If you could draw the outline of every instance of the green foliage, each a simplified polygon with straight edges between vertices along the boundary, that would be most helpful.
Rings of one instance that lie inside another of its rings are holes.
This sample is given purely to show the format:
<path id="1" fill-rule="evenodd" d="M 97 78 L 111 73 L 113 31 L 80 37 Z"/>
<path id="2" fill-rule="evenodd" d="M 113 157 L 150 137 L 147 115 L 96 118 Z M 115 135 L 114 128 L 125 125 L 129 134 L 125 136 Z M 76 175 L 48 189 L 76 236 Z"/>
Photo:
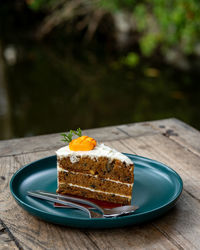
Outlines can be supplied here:
<path id="1" fill-rule="evenodd" d="M 79 127 L 76 131 L 74 130 L 69 130 L 71 131 L 67 134 L 63 133 L 64 134 L 60 134 L 65 138 L 63 139 L 61 140 L 68 143 L 70 143 L 72 141 L 73 135 L 78 135 L 76 136 L 81 137 L 82 136 L 82 132 L 80 128 Z"/>
<path id="2" fill-rule="evenodd" d="M 105 9 L 105 10 L 113 12 L 118 11 L 118 8 L 116 3 L 115 2 L 117 1 L 113 0 L 114 1 L 101 0 L 98 4 L 100 8 Z"/>
<path id="3" fill-rule="evenodd" d="M 161 46 L 167 48 L 174 47 L 178 47 L 183 53 L 188 54 L 193 54 L 195 47 L 198 43 L 200 38 L 200 28 L 199 24 L 200 20 L 200 6 L 198 1 L 194 0 L 176 0 L 172 1 L 154 0 L 152 3 L 152 13 L 158 25 L 158 29 L 159 33 L 162 38 Z"/>
<path id="4" fill-rule="evenodd" d="M 145 0 L 141 1 L 137 0 L 99 0 L 95 1 L 89 0 L 88 1 L 94 10 L 98 8 L 105 10 L 109 13 L 123 12 L 132 14 L 132 17 L 136 24 L 136 30 L 139 34 L 136 39 L 141 49 L 142 54 L 146 56 L 151 56 L 157 47 L 166 53 L 170 48 L 177 48 L 183 53 L 187 55 L 194 53 L 196 45 L 198 46 L 200 39 L 200 5 L 198 0 Z M 31 0 L 28 5 L 35 10 L 50 8 L 53 6 L 60 5 L 57 3 L 68 1 L 70 0 L 56 0 L 58 1 L 51 0 Z M 138 59 L 133 59 L 132 55 L 126 62 L 128 63 Z"/>
<path id="5" fill-rule="evenodd" d="M 98 2 L 98 6 L 108 11 L 120 11 L 121 9 L 125 9 L 130 10 L 128 9 L 133 8 L 133 5 L 134 7 L 137 1 L 135 0 L 109 0 L 111 1 L 105 0 L 99 0 Z"/>
<path id="6" fill-rule="evenodd" d="M 135 18 L 137 22 L 137 25 L 138 31 L 143 32 L 147 27 L 147 19 L 143 17 L 147 16 L 147 9 L 145 5 L 143 4 L 139 4 L 135 7 L 134 11 L 133 18 Z"/>
<path id="7" fill-rule="evenodd" d="M 138 65 L 139 61 L 139 57 L 138 54 L 137 54 L 133 52 L 129 52 L 126 57 L 122 58 L 122 63 L 130 67 L 134 67 Z"/>
<path id="8" fill-rule="evenodd" d="M 146 34 L 141 38 L 140 43 L 140 47 L 143 54 L 143 55 L 148 56 L 150 56 L 157 46 L 157 45 L 159 41 L 157 34 L 152 33 L 148 33 Z"/>
<path id="9" fill-rule="evenodd" d="M 102 4 L 103 8 L 105 8 L 109 11 L 116 10 L 120 11 L 127 10 L 133 14 L 133 17 L 137 24 L 137 29 L 141 34 L 140 38 L 138 42 L 140 46 L 142 54 L 146 56 L 150 56 L 154 52 L 156 47 L 160 46 L 161 51 L 167 51 L 168 49 L 176 47 L 185 54 L 190 54 L 194 53 L 195 47 L 199 42 L 200 38 L 200 6 L 199 1 L 195 0 L 150 0 L 152 1 L 146 0 L 141 1 L 133 0 L 132 1 L 128 0 L 121 1 L 113 0 L 107 1 L 103 0 L 99 0 Z M 108 1 L 110 7 L 112 4 L 112 8 L 107 8 L 107 3 Z"/>
<path id="10" fill-rule="evenodd" d="M 30 8 L 36 11 L 44 9 L 47 9 L 51 7 L 55 1 L 53 0 L 33 0 L 28 2 Z"/>

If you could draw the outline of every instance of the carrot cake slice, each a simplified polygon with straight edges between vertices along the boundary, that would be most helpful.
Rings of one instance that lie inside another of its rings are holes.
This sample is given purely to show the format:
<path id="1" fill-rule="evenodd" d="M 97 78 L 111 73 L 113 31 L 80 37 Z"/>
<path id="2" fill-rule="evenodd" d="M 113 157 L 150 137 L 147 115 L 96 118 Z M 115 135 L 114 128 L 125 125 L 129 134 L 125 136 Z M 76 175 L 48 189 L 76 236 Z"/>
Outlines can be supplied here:
<path id="1" fill-rule="evenodd" d="M 56 192 L 63 194 L 70 194 L 84 197 L 85 198 L 91 198 L 111 202 L 124 204 L 131 204 L 132 192 L 134 177 L 133 173 L 134 167 L 133 162 L 128 157 L 112 148 L 109 147 L 103 144 L 97 144 L 93 138 L 86 136 L 81 136 L 73 140 L 67 146 L 63 147 L 56 151 L 57 157 L 58 188 Z"/>

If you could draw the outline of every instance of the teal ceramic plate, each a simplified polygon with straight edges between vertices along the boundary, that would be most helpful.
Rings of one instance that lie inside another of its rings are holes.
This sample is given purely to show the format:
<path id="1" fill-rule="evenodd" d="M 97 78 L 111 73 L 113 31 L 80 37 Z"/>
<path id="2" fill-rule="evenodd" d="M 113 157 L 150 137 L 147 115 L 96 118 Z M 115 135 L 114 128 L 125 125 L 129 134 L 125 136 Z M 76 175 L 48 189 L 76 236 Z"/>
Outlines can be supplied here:
<path id="1" fill-rule="evenodd" d="M 52 192 L 56 191 L 57 183 L 56 156 L 52 156 L 38 160 L 27 165 L 22 168 L 15 173 L 10 182 L 10 190 L 17 203 L 31 214 L 49 222 L 67 226 L 82 228 L 111 228 L 143 223 L 153 219 L 163 214 L 173 206 L 174 206 L 181 193 L 183 185 L 180 177 L 177 173 L 167 166 L 159 162 L 139 156 L 129 154 L 125 154 L 135 163 L 135 171 L 134 169 L 135 178 L 133 190 L 133 199 L 132 203 L 137 205 L 140 207 L 133 214 L 115 218 L 103 218 L 89 219 L 85 213 L 76 209 L 56 208 L 51 203 L 27 196 L 26 194 L 28 190 L 43 190 Z"/>

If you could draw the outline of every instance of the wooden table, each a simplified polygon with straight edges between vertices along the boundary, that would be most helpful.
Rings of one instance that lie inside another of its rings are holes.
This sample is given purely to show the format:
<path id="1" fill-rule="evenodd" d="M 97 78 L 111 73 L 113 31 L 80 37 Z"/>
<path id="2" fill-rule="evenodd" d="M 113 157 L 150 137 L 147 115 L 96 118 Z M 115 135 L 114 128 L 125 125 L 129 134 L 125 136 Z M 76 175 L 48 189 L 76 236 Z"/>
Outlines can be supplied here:
<path id="1" fill-rule="evenodd" d="M 40 158 L 55 154 L 55 150 L 63 145 L 60 134 L 55 134 L 3 141 L 0 141 L 0 249 L 113 249 L 200 249 L 200 134 L 197 130 L 174 118 L 163 120 L 131 124 L 86 130 L 84 134 L 91 136 L 122 152 L 132 153 L 151 158 L 164 163 L 168 165 L 178 172 L 182 178 L 184 183 L 184 189 L 180 199 L 175 207 L 170 210 L 167 214 L 147 224 L 116 229 L 96 230 L 90 230 L 78 229 L 54 225 L 35 218 L 18 206 L 12 197 L 9 190 L 9 182 L 14 172 L 24 165 Z"/>

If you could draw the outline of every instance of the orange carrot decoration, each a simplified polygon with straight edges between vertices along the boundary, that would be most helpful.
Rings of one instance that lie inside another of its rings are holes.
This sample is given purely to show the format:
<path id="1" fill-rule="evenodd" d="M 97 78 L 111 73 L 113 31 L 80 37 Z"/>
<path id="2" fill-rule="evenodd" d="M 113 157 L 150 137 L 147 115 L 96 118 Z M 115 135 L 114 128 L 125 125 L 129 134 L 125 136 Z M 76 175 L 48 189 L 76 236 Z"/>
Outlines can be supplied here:
<path id="1" fill-rule="evenodd" d="M 82 136 L 72 140 L 69 144 L 69 149 L 73 151 L 88 151 L 94 149 L 94 148 L 96 145 L 96 140 L 90 137 L 86 136 Z"/>

